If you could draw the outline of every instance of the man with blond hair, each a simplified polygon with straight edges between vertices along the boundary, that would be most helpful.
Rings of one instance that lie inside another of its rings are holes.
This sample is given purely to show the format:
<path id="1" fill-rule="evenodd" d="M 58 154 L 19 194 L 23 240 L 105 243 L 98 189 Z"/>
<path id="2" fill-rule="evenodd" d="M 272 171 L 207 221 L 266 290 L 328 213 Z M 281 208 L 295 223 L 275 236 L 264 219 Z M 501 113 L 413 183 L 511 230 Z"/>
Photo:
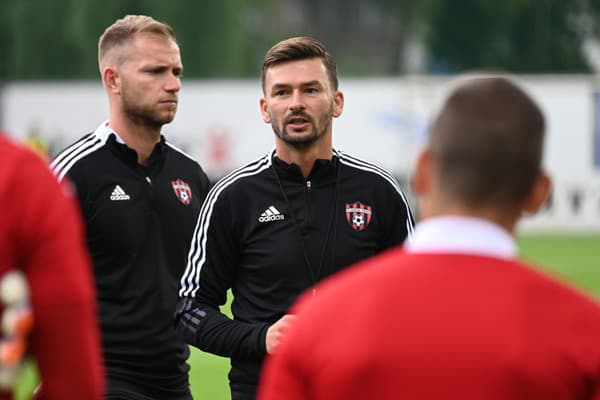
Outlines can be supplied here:
<path id="1" fill-rule="evenodd" d="M 161 133 L 162 126 L 172 121 L 176 114 L 183 67 L 173 28 L 150 17 L 129 15 L 117 21 L 106 29 L 99 41 L 99 68 L 109 101 L 109 119 L 99 125 L 93 133 L 86 135 L 58 155 L 51 166 L 60 181 L 67 176 L 75 185 L 87 226 L 87 244 L 93 259 L 98 296 L 104 353 L 108 382 L 107 399 L 155 399 L 186 400 L 191 398 L 188 380 L 188 347 L 175 337 L 172 319 L 177 299 L 177 280 L 183 270 L 196 219 L 208 189 L 208 179 L 197 162 L 167 141 Z"/>

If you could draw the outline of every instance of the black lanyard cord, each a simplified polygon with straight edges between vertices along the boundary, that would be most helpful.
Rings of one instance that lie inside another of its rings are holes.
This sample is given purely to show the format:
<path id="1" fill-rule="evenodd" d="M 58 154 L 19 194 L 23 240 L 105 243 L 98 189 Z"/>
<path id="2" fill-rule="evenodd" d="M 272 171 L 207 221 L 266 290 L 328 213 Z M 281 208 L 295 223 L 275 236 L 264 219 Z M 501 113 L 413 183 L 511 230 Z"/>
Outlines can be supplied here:
<path id="1" fill-rule="evenodd" d="M 313 284 L 318 282 L 325 257 L 325 255 L 331 233 L 333 229 L 333 253 L 335 252 L 335 242 L 337 231 L 337 218 L 339 190 L 341 163 L 338 162 L 336 174 L 336 180 L 334 190 L 333 202 L 330 207 L 330 217 L 328 223 L 325 240 L 322 248 L 318 266 L 316 273 L 313 270 L 306 248 L 306 244 L 297 219 L 293 211 L 291 203 L 283 187 L 281 180 L 274 164 L 271 166 L 280 189 L 283 198 L 287 206 L 300 243 L 301 243 L 303 255 L 308 274 Z M 332 261 L 331 272 L 333 272 L 333 265 L 335 254 L 332 255 Z"/>

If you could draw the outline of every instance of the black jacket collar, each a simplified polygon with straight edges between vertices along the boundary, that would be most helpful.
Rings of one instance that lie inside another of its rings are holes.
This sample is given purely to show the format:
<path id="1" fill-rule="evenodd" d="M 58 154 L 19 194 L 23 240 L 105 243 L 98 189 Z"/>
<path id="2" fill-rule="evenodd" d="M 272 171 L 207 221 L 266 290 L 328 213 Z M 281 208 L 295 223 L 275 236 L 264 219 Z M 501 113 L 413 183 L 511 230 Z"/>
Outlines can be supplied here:
<path id="1" fill-rule="evenodd" d="M 137 152 L 129 147 L 124 143 L 118 142 L 115 133 L 110 133 L 107 143 L 112 152 L 120 159 L 131 165 L 137 166 Z M 159 143 L 157 143 L 149 159 L 148 166 L 151 166 L 163 162 L 167 149 L 165 137 L 161 134 Z"/>
<path id="2" fill-rule="evenodd" d="M 334 154 L 331 160 L 325 159 L 316 159 L 307 179 L 304 179 L 300 167 L 293 163 L 288 163 L 282 160 L 275 154 L 273 154 L 273 165 L 282 180 L 289 181 L 299 182 L 303 183 L 309 180 L 315 182 L 330 181 L 335 181 L 335 172 L 339 166 L 339 158 Z"/>

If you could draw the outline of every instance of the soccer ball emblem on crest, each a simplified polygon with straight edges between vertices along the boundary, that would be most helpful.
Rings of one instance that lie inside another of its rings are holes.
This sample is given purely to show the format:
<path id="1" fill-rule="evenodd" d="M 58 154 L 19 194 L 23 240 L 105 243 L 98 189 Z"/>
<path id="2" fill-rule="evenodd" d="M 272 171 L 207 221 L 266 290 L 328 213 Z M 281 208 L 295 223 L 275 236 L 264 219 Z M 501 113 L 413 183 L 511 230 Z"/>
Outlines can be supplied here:
<path id="1" fill-rule="evenodd" d="M 364 223 L 364 218 L 362 214 L 358 214 L 353 216 L 352 221 L 353 225 L 360 228 Z"/>
<path id="2" fill-rule="evenodd" d="M 356 231 L 361 231 L 365 229 L 369 224 L 371 220 L 372 214 L 372 206 L 365 205 L 360 202 L 355 202 L 353 203 L 347 203 L 345 211 L 347 220 L 351 227 Z"/>

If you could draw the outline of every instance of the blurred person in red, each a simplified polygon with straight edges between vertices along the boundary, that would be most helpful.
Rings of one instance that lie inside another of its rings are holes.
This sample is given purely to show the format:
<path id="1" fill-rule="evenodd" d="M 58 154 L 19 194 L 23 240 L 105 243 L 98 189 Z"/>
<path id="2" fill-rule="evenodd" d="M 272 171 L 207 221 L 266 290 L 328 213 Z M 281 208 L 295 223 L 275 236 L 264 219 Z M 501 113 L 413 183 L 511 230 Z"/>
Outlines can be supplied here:
<path id="1" fill-rule="evenodd" d="M 82 226 L 74 199 L 68 198 L 66 187 L 61 188 L 43 160 L 31 151 L 12 142 L 0 133 L 0 203 L 2 210 L 0 221 L 0 279 L 14 271 L 21 271 L 26 279 L 34 322 L 27 339 L 28 345 L 37 363 L 43 385 L 36 393 L 36 398 L 45 399 L 67 400 L 102 399 L 104 382 L 94 291 L 89 257 L 86 251 Z M 20 297 L 22 288 L 11 287 L 2 286 L 2 299 Z M 1 391 L 0 399 L 13 399 L 10 391 Z M 3 304 L 3 313 L 7 311 Z"/>
<path id="2" fill-rule="evenodd" d="M 600 308 L 595 301 L 518 260 L 514 229 L 522 214 L 537 212 L 549 193 L 550 181 L 541 166 L 545 122 L 541 111 L 531 98 L 511 80 L 498 76 L 480 76 L 461 81 L 444 104 L 432 126 L 426 148 L 419 154 L 412 182 L 415 193 L 419 196 L 422 220 L 417 225 L 411 242 L 359 264 L 319 286 L 317 298 L 305 294 L 295 308 L 296 321 L 280 345 L 279 351 L 266 361 L 259 398 L 263 400 L 286 399 L 498 399 L 600 399 Z"/>

